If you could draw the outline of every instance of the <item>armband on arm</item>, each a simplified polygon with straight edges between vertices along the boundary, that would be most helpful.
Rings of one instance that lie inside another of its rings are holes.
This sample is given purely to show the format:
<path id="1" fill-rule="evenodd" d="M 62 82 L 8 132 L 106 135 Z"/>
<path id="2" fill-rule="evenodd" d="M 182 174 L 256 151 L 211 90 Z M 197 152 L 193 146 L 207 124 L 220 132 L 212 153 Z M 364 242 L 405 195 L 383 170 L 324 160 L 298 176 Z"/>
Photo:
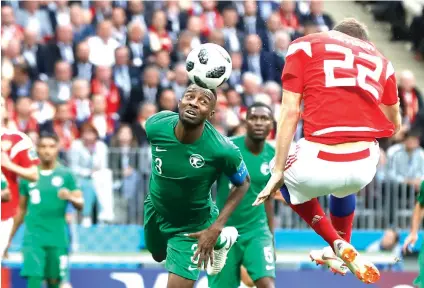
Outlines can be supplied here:
<path id="1" fill-rule="evenodd" d="M 242 161 L 239 166 L 236 173 L 231 176 L 229 176 L 230 181 L 234 186 L 238 186 L 242 185 L 246 178 L 248 174 L 248 171 L 244 161 Z"/>

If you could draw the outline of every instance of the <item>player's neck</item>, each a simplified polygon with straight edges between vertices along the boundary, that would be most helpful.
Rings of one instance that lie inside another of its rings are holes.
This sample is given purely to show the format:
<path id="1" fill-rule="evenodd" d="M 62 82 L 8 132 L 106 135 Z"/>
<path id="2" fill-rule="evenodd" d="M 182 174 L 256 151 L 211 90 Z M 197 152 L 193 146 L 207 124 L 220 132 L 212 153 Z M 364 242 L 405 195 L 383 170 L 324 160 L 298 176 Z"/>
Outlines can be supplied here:
<path id="1" fill-rule="evenodd" d="M 191 144 L 197 141 L 202 135 L 204 128 L 204 124 L 196 126 L 192 126 L 190 127 L 186 125 L 185 125 L 180 121 L 179 120 L 174 130 L 175 135 L 176 137 L 181 143 L 186 144 Z"/>
<path id="2" fill-rule="evenodd" d="M 48 163 L 41 163 L 40 166 L 40 170 L 54 170 L 54 169 L 56 166 L 56 161 Z"/>
<path id="3" fill-rule="evenodd" d="M 265 142 L 266 141 L 255 141 L 248 137 L 245 137 L 245 144 L 248 149 L 252 154 L 257 155 L 261 153 L 263 149 Z"/>

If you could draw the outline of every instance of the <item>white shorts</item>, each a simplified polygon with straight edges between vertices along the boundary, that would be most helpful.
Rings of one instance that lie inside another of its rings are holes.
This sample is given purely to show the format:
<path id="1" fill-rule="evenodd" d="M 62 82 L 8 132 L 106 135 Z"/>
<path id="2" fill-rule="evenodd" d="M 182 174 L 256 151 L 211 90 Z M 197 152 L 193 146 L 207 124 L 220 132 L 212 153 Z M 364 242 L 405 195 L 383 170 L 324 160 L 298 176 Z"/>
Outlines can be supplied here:
<path id="1" fill-rule="evenodd" d="M 0 261 L 2 257 L 3 259 L 3 256 L 7 247 L 9 242 L 10 234 L 11 234 L 14 222 L 14 218 L 10 218 L 6 220 L 0 222 L 0 232 L 1 230 L 0 237 Z"/>
<path id="2" fill-rule="evenodd" d="M 360 142 L 334 146 L 320 144 L 308 141 L 305 139 L 300 139 L 295 148 L 289 154 L 284 173 L 285 183 L 289 191 L 291 204 L 301 204 L 317 197 L 331 194 L 337 197 L 342 198 L 358 192 L 372 181 L 376 173 L 377 165 L 379 161 L 380 151 L 379 146 L 377 142 Z"/>

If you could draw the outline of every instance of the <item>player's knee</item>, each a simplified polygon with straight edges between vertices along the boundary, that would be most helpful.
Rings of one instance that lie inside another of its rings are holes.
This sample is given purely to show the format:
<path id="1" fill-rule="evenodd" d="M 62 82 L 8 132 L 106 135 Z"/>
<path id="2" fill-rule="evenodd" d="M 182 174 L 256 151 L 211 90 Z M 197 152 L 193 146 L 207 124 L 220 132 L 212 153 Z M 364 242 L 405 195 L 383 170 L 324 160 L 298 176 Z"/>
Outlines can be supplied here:
<path id="1" fill-rule="evenodd" d="M 265 277 L 256 281 L 255 284 L 257 288 L 275 288 L 275 286 L 274 279 L 269 277 Z"/>
<path id="2" fill-rule="evenodd" d="M 157 262 L 159 263 L 165 260 L 166 258 L 166 253 L 165 255 L 155 254 L 157 255 L 153 254 L 152 255 L 153 259 Z"/>

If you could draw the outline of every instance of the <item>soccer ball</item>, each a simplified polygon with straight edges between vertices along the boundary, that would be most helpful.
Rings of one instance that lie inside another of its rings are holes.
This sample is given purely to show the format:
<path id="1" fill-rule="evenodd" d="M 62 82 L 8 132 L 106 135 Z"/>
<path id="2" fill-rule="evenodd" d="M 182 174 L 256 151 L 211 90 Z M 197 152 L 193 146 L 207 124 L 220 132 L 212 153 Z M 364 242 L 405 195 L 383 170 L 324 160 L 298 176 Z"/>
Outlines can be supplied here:
<path id="1" fill-rule="evenodd" d="M 186 70 L 191 81 L 201 87 L 211 89 L 215 89 L 227 81 L 231 74 L 232 68 L 232 64 L 231 59 L 227 51 L 219 45 L 211 43 L 207 43 L 201 45 L 190 52 L 186 60 Z"/>

